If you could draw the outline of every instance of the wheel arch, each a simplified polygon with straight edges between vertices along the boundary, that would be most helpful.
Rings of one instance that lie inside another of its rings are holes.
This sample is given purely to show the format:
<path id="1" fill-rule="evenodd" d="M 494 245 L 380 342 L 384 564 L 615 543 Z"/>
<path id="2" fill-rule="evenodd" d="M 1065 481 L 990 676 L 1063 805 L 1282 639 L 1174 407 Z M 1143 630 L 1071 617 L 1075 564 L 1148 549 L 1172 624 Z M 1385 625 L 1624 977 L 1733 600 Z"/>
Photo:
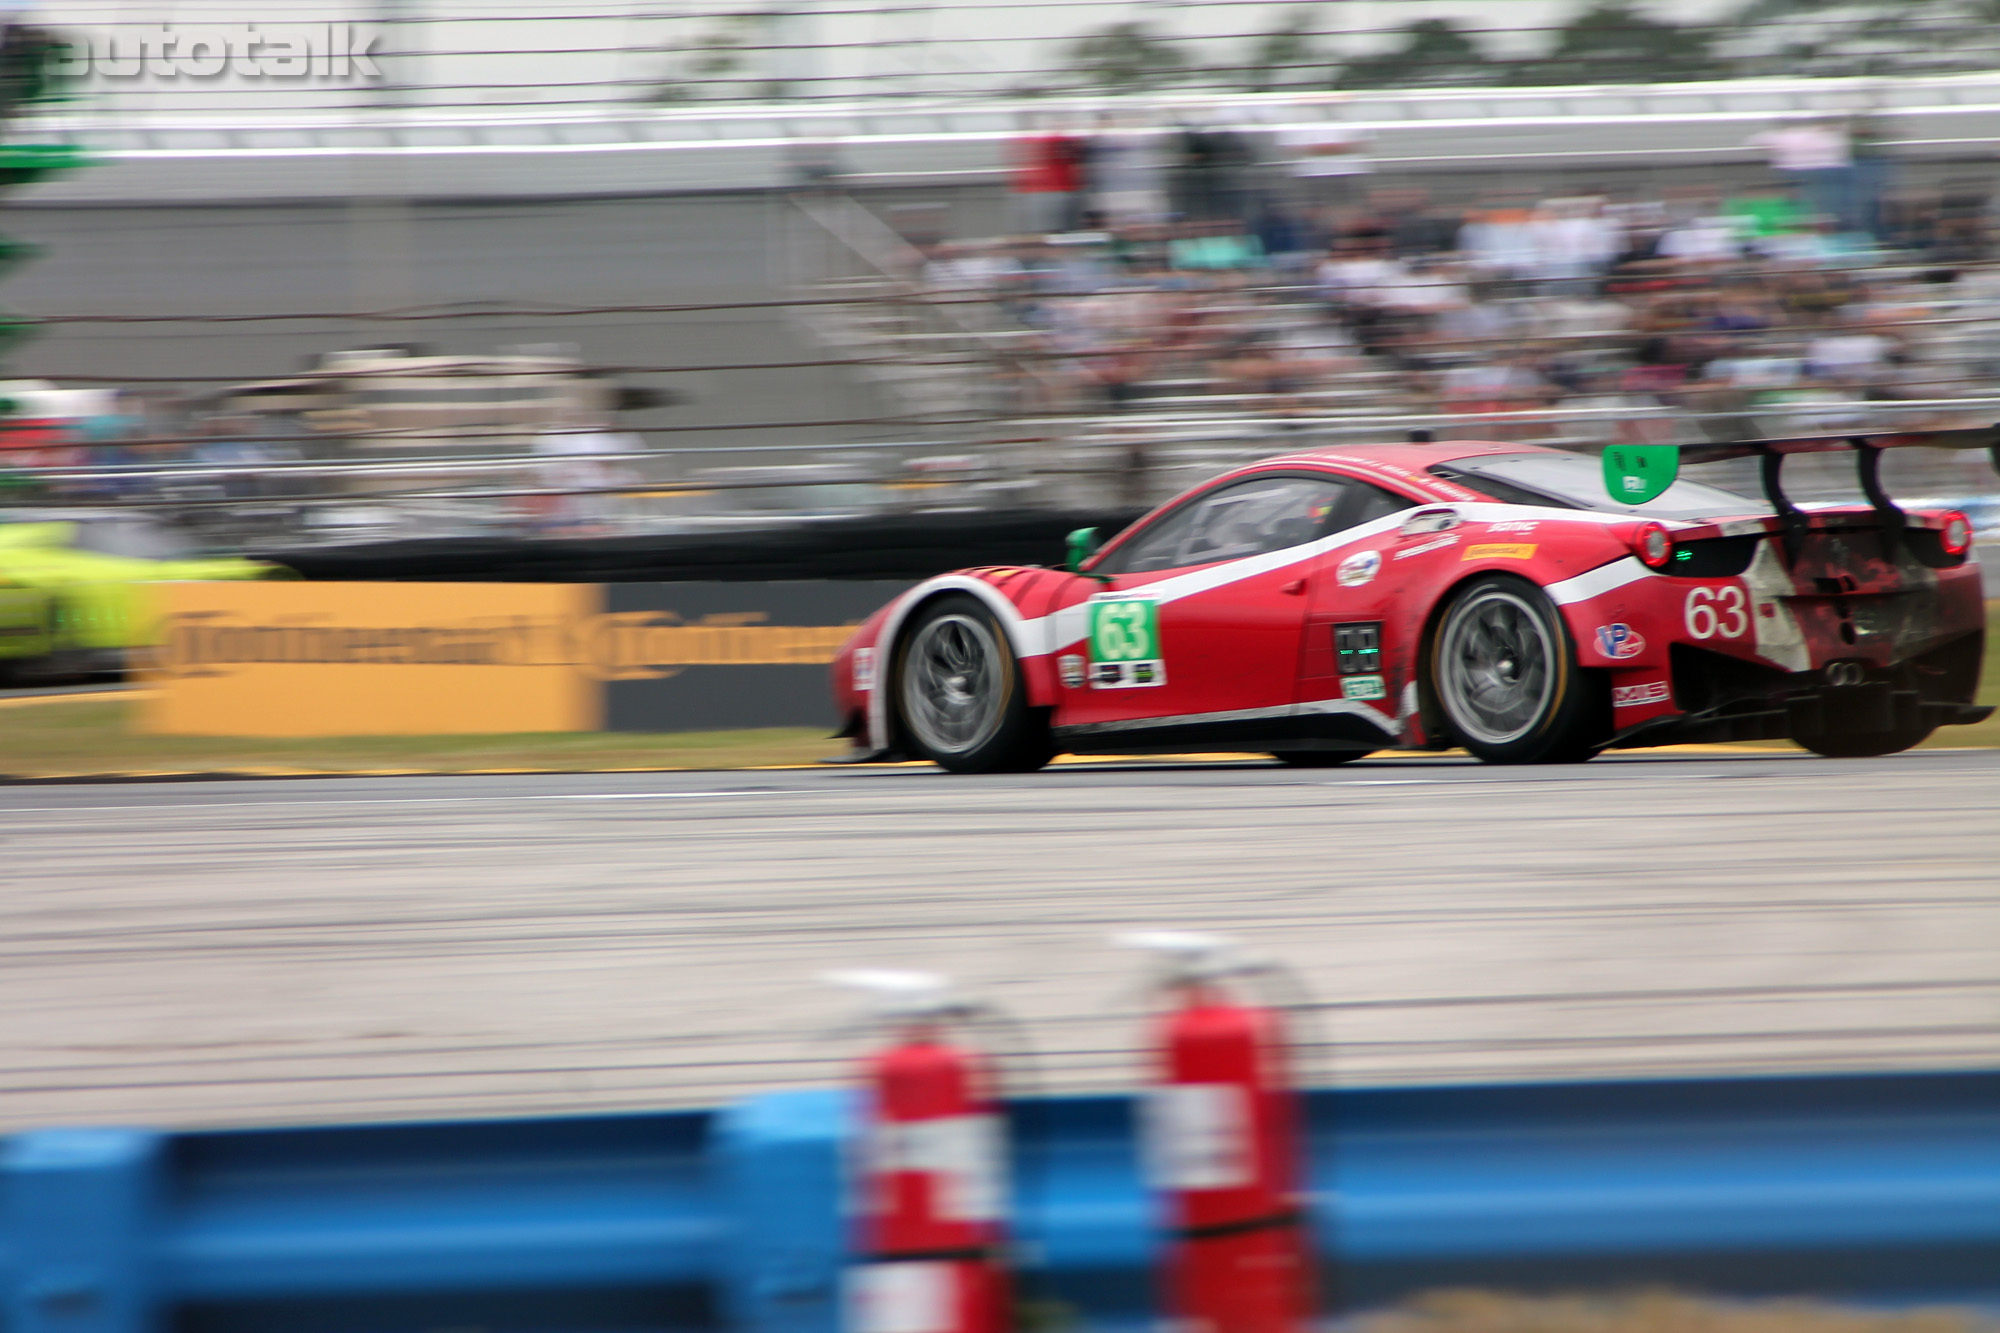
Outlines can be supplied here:
<path id="1" fill-rule="evenodd" d="M 932 578 L 910 590 L 892 608 L 877 637 L 877 677 L 867 705 L 868 742 L 878 751 L 894 748 L 901 723 L 891 696 L 909 625 L 918 612 L 942 598 L 959 593 L 969 593 L 992 611 L 1014 657 L 1021 666 L 1021 681 L 1032 707 L 1049 707 L 1053 704 L 1045 672 L 1030 669 L 1029 660 L 1046 656 L 1045 633 L 1040 620 L 1025 617 L 1017 606 L 993 585 L 967 574 L 948 574 Z"/>
<path id="2" fill-rule="evenodd" d="M 1504 565 L 1485 564 L 1460 571 L 1433 599 L 1423 618 L 1414 668 L 1414 680 L 1417 686 L 1417 714 L 1426 742 L 1450 744 L 1457 741 L 1448 718 L 1437 699 L 1432 666 L 1437 633 L 1446 612 L 1465 587 L 1481 579 L 1498 575 L 1516 580 L 1539 591 L 1555 609 L 1556 616 L 1578 647 L 1585 642 L 1573 605 L 1552 593 L 1550 584 L 1543 582 L 1530 571 Z M 1582 677 L 1600 680 L 1606 674 L 1600 669 L 1583 666 L 1580 653 L 1575 653 L 1571 665 Z"/>
<path id="3" fill-rule="evenodd" d="M 1423 616 L 1412 673 L 1417 695 L 1417 717 L 1426 743 L 1444 745 L 1457 740 L 1447 717 L 1437 698 L 1432 665 L 1437 634 L 1445 613 L 1466 586 L 1489 570 L 1464 570 L 1436 592 Z"/>

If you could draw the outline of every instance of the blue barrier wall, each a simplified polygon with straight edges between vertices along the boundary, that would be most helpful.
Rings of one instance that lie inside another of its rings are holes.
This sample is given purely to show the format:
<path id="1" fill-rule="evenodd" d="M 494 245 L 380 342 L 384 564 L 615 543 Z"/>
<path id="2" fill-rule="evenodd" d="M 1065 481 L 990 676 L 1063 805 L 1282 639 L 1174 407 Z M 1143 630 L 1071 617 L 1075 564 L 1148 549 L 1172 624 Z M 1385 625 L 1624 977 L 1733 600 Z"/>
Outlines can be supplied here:
<path id="1" fill-rule="evenodd" d="M 595 1333 L 722 1329 L 759 1333 L 836 1333 L 843 1235 L 839 1162 L 852 1099 L 825 1091 L 761 1096 L 718 1111 L 610 1117 L 177 1134 L 81 1129 L 20 1135 L 0 1147 L 0 1273 L 6 1333 L 413 1333 L 480 1328 L 495 1333 Z M 1803 1293 L 1876 1301 L 1966 1301 L 2000 1307 L 2000 1072 L 1883 1076 L 1343 1090 L 1309 1100 L 1315 1230 L 1329 1292 L 1345 1305 L 1374 1304 L 1426 1287 L 1472 1283 L 1522 1289 L 1666 1282 L 1740 1295 Z M 1092 1327 L 1136 1326 L 1151 1320 L 1154 1215 L 1138 1174 L 1129 1098 L 1031 1100 L 1015 1107 L 1016 1209 L 1031 1298 Z"/>

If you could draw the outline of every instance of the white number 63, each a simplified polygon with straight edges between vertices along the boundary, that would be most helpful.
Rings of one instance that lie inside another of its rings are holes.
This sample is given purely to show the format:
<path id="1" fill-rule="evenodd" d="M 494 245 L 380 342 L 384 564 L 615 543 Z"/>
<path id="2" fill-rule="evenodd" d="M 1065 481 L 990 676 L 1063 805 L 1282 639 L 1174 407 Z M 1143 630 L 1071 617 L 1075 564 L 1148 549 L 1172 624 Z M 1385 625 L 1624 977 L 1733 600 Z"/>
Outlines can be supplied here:
<path id="1" fill-rule="evenodd" d="M 1719 589 L 1697 588 L 1690 591 L 1685 606 L 1685 623 L 1689 635 L 1696 639 L 1707 639 L 1718 636 L 1729 638 L 1740 638 L 1749 628 L 1746 599 L 1740 586 L 1731 585 Z"/>

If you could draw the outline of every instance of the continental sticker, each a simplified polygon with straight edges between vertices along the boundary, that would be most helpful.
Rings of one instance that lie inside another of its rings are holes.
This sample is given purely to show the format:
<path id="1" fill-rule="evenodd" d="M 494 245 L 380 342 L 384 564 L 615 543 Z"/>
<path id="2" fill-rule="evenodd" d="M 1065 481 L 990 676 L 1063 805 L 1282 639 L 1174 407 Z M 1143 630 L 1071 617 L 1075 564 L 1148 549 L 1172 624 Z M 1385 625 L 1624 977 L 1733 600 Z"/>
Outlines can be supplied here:
<path id="1" fill-rule="evenodd" d="M 1090 656 L 1089 681 L 1092 688 L 1101 689 L 1157 687 L 1166 684 L 1166 669 L 1160 642 L 1157 604 L 1153 599 L 1124 596 L 1106 596 L 1090 601 L 1087 644 Z"/>
<path id="2" fill-rule="evenodd" d="M 365 623 L 382 617 L 371 606 L 345 621 L 346 607 L 290 609 L 268 620 L 221 610 L 172 611 L 167 618 L 155 669 L 174 677 L 217 676 L 252 667 L 287 666 L 397 667 L 420 666 L 491 667 L 575 666 L 603 681 L 666 677 L 689 665 L 810 664 L 828 663 L 853 631 L 852 626 L 773 626 L 756 623 L 763 613 L 725 613 L 688 624 L 669 611 L 597 614 L 475 614 L 463 610 L 471 597 L 447 605 L 441 597 L 428 623 Z M 873 668 L 860 651 L 854 660 L 857 677 Z M 421 585 L 430 590 L 464 585 Z"/>
<path id="3" fill-rule="evenodd" d="M 1342 698 L 1349 700 L 1381 700 L 1388 697 L 1383 677 L 1375 674 L 1366 674 L 1346 677 L 1341 680 Z"/>
<path id="4" fill-rule="evenodd" d="M 153 734 L 271 736 L 434 734 L 597 730 L 605 724 L 606 683 L 665 680 L 695 668 L 754 666 L 826 666 L 855 631 L 851 625 L 773 625 L 763 610 L 731 610 L 684 616 L 670 611 L 607 612 L 599 585 L 251 582 L 153 584 L 159 603 L 159 640 L 145 667 L 153 692 L 140 708 L 139 726 Z M 847 665 L 855 689 L 879 688 L 880 653 L 863 647 Z"/>
<path id="5" fill-rule="evenodd" d="M 1536 543 L 1489 543 L 1468 546 L 1461 557 L 1463 561 L 1491 559 L 1504 559 L 1527 560 L 1533 558 L 1538 548 Z"/>

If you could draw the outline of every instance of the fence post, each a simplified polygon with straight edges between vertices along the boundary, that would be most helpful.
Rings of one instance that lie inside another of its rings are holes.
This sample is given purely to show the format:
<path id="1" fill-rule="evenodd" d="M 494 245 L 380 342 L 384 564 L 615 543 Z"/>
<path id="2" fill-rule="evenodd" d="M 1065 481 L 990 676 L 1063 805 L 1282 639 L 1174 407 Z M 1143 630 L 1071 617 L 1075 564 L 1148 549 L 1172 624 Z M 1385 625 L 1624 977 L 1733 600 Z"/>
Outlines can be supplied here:
<path id="1" fill-rule="evenodd" d="M 108 1129 L 43 1130 L 18 1135 L 0 1144 L 0 1232 L 12 1245 L 12 1263 L 7 1273 L 3 1324 L 14 1333 L 154 1333 L 164 1322 L 157 1317 L 153 1246 L 158 1219 L 162 1137 L 149 1132 Z"/>
<path id="2" fill-rule="evenodd" d="M 843 1153 L 856 1112 L 854 1095 L 844 1090 L 807 1090 L 760 1095 L 731 1105 L 718 1114 L 713 1145 L 719 1211 L 726 1223 L 718 1266 L 726 1325 L 739 1333 L 840 1333 L 843 1268 L 848 1246 Z"/>

